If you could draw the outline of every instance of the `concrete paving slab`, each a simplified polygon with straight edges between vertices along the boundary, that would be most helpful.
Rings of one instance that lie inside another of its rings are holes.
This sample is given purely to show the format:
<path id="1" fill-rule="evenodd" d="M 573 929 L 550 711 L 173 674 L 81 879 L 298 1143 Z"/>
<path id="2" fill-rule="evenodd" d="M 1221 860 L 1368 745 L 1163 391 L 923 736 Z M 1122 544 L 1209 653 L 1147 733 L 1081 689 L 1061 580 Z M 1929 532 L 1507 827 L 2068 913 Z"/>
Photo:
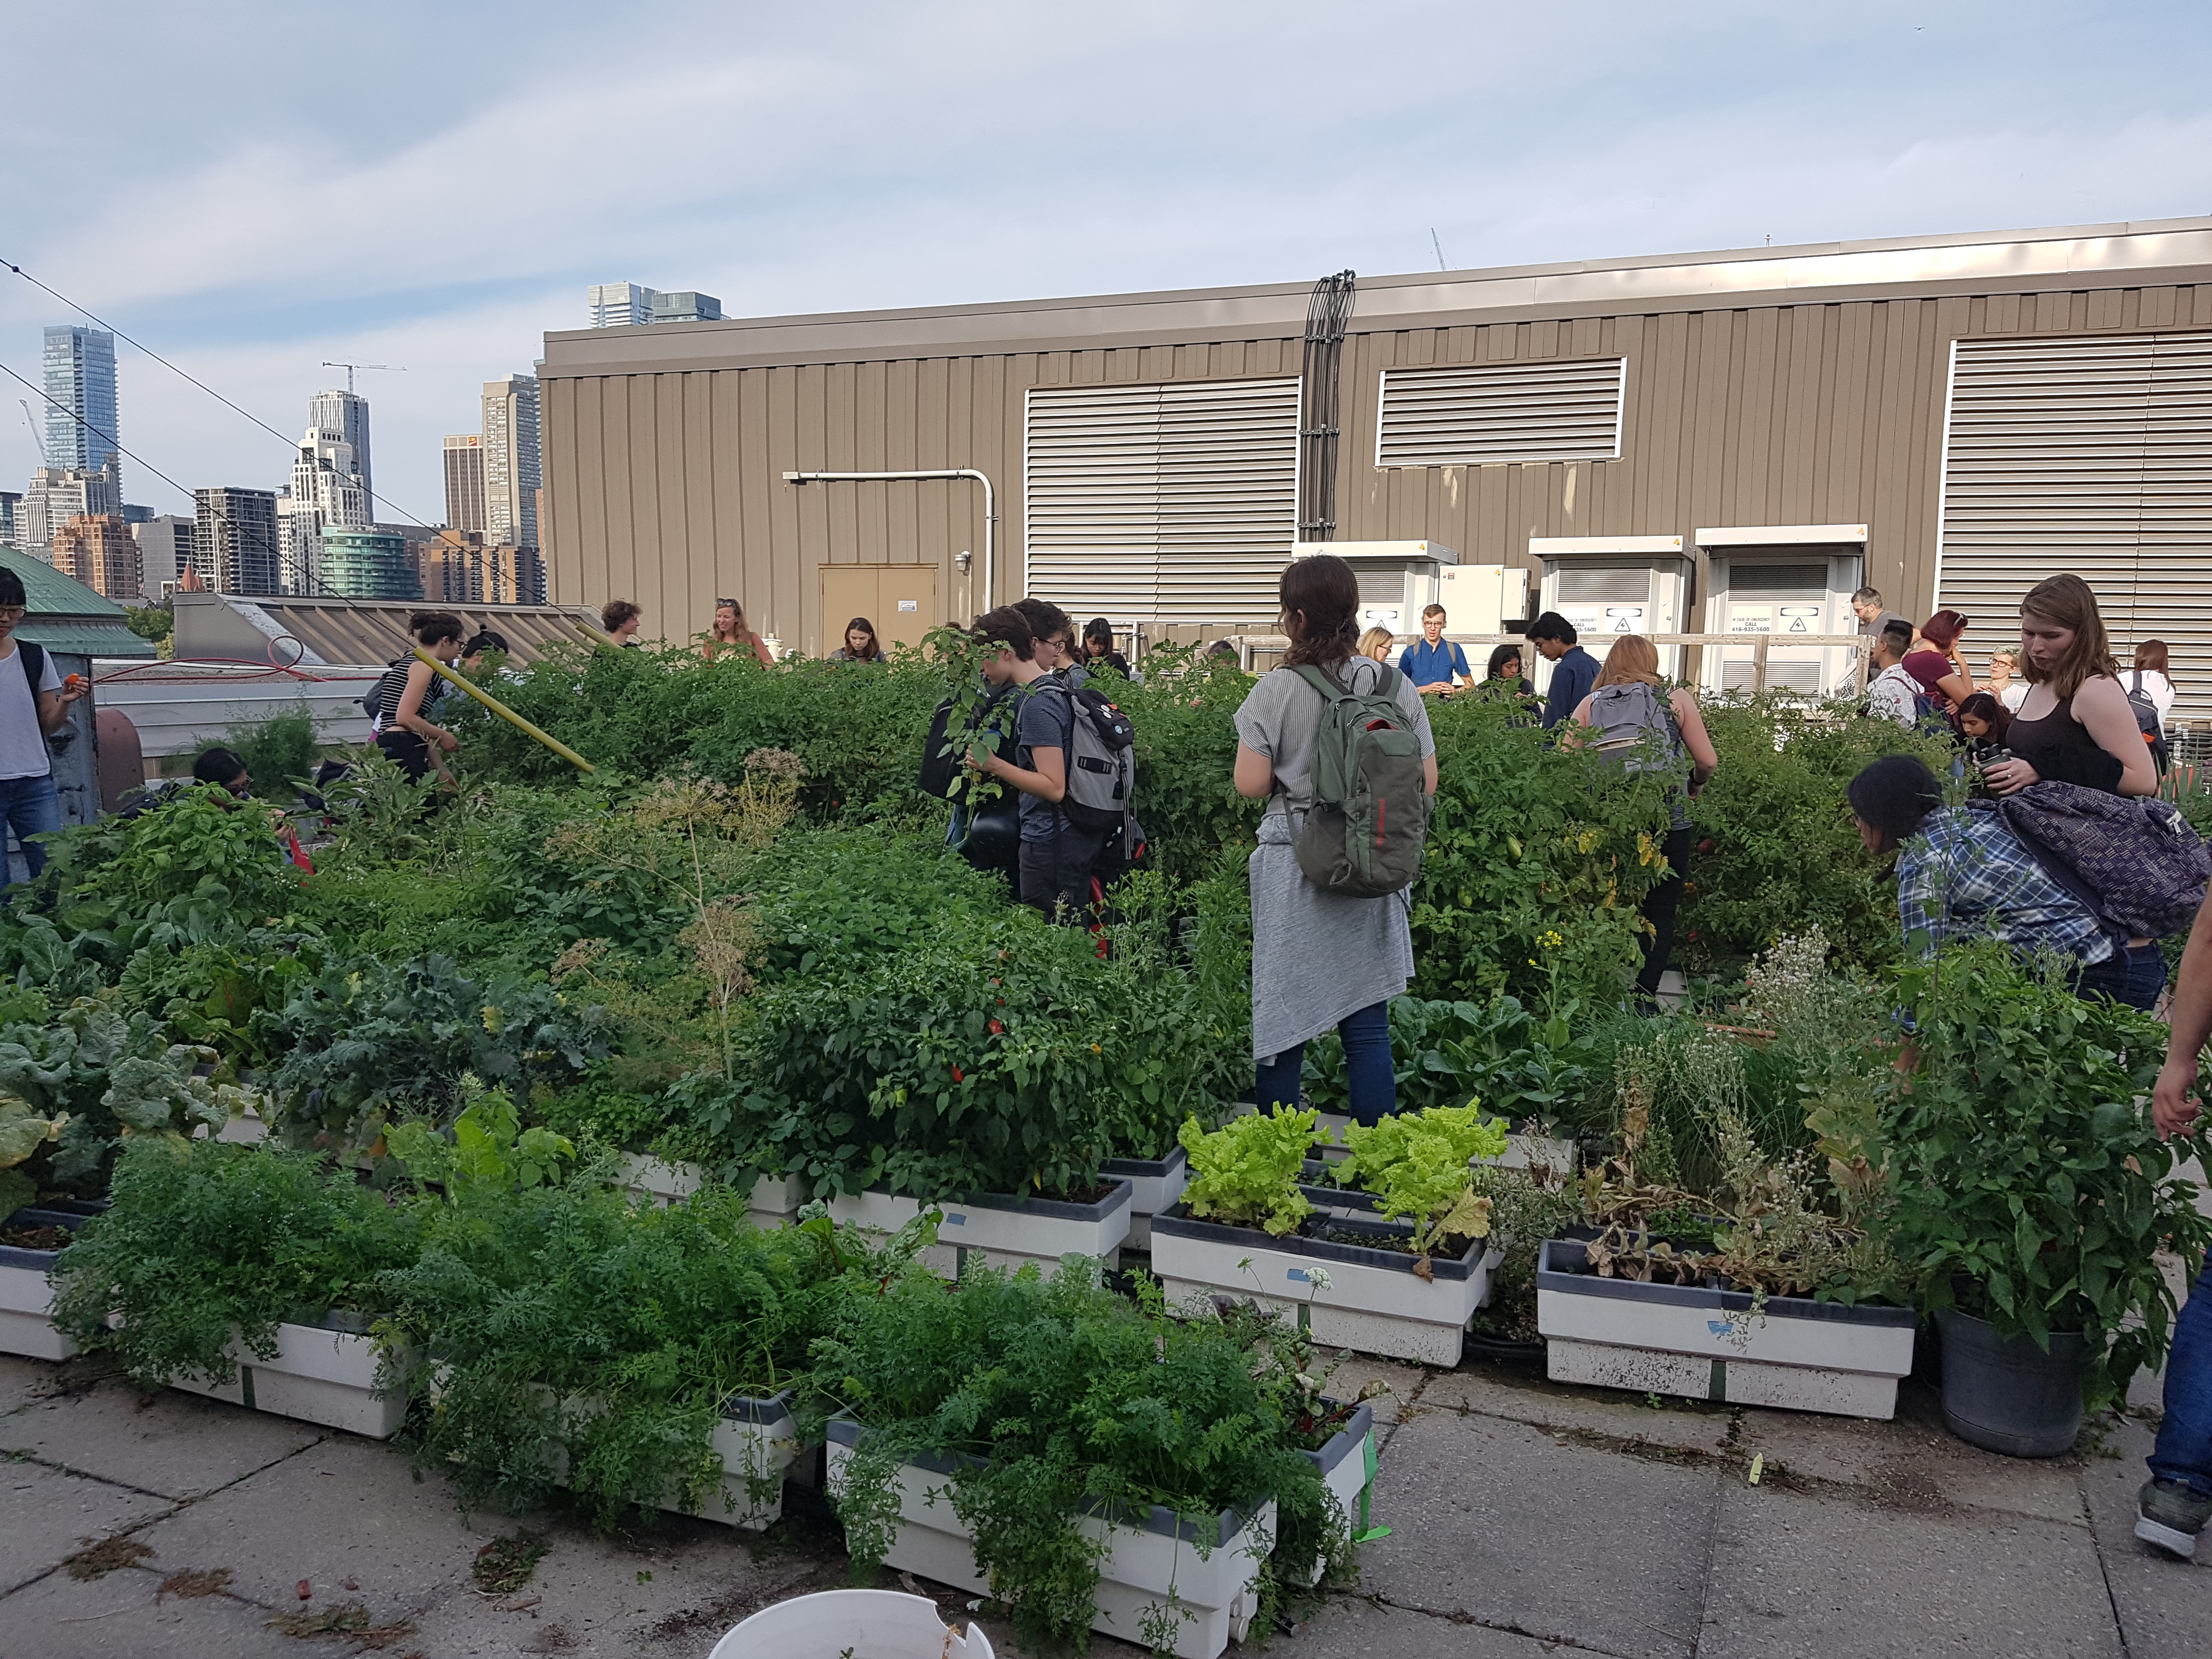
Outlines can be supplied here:
<path id="1" fill-rule="evenodd" d="M 21 1460 L 0 1460 L 0 1595 L 46 1573 L 88 1540 L 100 1538 L 160 1514 L 169 1506 L 163 1499 Z"/>
<path id="2" fill-rule="evenodd" d="M 1557 1646 L 1529 1637 L 1359 1599 L 1336 1601 L 1300 1626 L 1294 1638 L 1279 1639 L 1267 1650 L 1291 1659 L 1539 1659 L 1561 1651 Z"/>
<path id="3" fill-rule="evenodd" d="M 11 1356 L 0 1356 L 0 1414 L 11 1412 L 40 1396 L 48 1388 L 59 1368 L 52 1364 Z"/>
<path id="4" fill-rule="evenodd" d="M 74 1471 L 179 1499 L 210 1492 L 318 1442 L 325 1432 L 313 1426 L 169 1390 L 146 1395 L 118 1378 L 79 1394 L 40 1399 L 0 1419 L 0 1450 L 21 1451 Z"/>
<path id="5" fill-rule="evenodd" d="M 1641 1659 L 1688 1655 L 1696 1638 L 1717 1478 L 1715 1472 L 1563 1443 L 1538 1428 L 1487 1417 L 1424 1410 L 1398 1428 L 1382 1462 L 1372 1513 L 1392 1534 L 1363 1551 L 1363 1589 L 1396 1607 L 1447 1616 L 1466 1615 L 1487 1626 Z"/>
<path id="6" fill-rule="evenodd" d="M 1335 1399 L 1352 1399 L 1370 1383 L 1386 1384 L 1389 1391 L 1371 1396 L 1370 1401 L 1377 1423 L 1395 1423 L 1425 1387 L 1432 1374 L 1423 1367 L 1342 1351 L 1328 1358 L 1328 1395 Z"/>
<path id="7" fill-rule="evenodd" d="M 1657 1406 L 1629 1394 L 1553 1384 L 1526 1371 L 1486 1366 L 1434 1375 L 1421 1391 L 1413 1411 L 1472 1413 L 1577 1434 L 1643 1442 L 1707 1453 L 1725 1454 L 1736 1408 L 1663 1398 Z"/>
<path id="8" fill-rule="evenodd" d="M 1909 1510 L 1936 1510 L 1962 1505 L 2033 1516 L 2061 1524 L 2086 1525 L 2078 1484 L 2079 1465 L 2071 1458 L 2048 1461 L 2011 1459 L 1970 1447 L 1946 1431 L 1918 1422 L 1877 1422 L 1745 1407 L 1739 1421 L 1735 1452 L 1741 1461 L 1763 1455 L 1778 1486 L 1792 1478 L 1855 1488 L 1882 1504 Z"/>
<path id="9" fill-rule="evenodd" d="M 267 1627 L 268 1611 L 221 1595 L 196 1598 L 160 1595 L 161 1571 L 126 1569 L 84 1583 L 58 1573 L 0 1600 L 0 1654 L 33 1659 L 310 1659 L 311 1656 L 352 1651 L 293 1639 Z"/>
<path id="10" fill-rule="evenodd" d="M 397 1613 L 415 1614 L 465 1587 L 477 1548 L 514 1522 L 487 1512 L 465 1522 L 443 1481 L 416 1482 L 404 1454 L 374 1443 L 343 1436 L 320 1443 L 196 1503 L 144 1531 L 143 1537 L 165 1560 L 231 1571 L 236 1595 L 286 1613 L 298 1609 L 297 1581 L 308 1580 L 317 1608 L 349 1599 L 362 1600 L 379 1623 Z"/>
<path id="11" fill-rule="evenodd" d="M 1729 1482 L 1723 1486 L 1712 1553 L 1699 1659 L 1917 1659 L 1936 1652 L 1957 1658 L 2119 1659 L 2124 1652 L 2093 1542 L 2085 1530 L 2026 1516 L 1987 1513 L 1910 1514 L 1837 1495 L 1814 1497 Z"/>
<path id="12" fill-rule="evenodd" d="M 2212 1544 L 2201 1543 L 2195 1560 L 2185 1564 L 2134 1538 L 2136 1493 L 2148 1474 L 2143 1461 L 2151 1449 L 2154 1435 L 2142 1425 L 2124 1421 L 2108 1440 L 2106 1449 L 2118 1455 L 2087 1460 L 2081 1474 L 2084 1497 L 2111 1595 L 2131 1659 L 2199 1659 L 2212 1645 Z"/>

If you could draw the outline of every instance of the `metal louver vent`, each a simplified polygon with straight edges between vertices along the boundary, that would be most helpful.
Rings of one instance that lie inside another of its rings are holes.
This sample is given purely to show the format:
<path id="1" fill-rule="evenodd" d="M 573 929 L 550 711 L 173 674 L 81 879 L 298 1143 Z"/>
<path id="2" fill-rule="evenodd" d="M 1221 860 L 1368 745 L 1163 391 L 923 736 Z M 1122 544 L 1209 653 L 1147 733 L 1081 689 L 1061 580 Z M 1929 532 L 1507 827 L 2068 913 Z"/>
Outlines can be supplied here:
<path id="1" fill-rule="evenodd" d="M 1026 590 L 1076 613 L 1180 622 L 1268 622 L 1275 616 L 1277 585 L 1295 541 L 1297 514 L 1298 381 L 1285 380 L 1032 389 L 1028 395 L 1024 446 Z"/>
<path id="2" fill-rule="evenodd" d="M 2162 638 L 2172 652 L 2179 718 L 2212 714 L 2212 332 L 2023 341 L 1960 341 L 1954 346 L 1947 423 L 1936 589 L 1938 606 L 1959 609 L 1974 619 L 1968 654 L 1978 670 L 1989 650 L 2014 635 L 2020 600 L 2038 580 L 2063 571 L 2078 574 L 2092 586 L 2124 668 L 2141 639 Z"/>
<path id="3" fill-rule="evenodd" d="M 1620 458 L 1626 380 L 1626 358 L 1591 361 L 1528 362 L 1383 371 L 1376 465 L 1386 468 L 1613 459 Z"/>

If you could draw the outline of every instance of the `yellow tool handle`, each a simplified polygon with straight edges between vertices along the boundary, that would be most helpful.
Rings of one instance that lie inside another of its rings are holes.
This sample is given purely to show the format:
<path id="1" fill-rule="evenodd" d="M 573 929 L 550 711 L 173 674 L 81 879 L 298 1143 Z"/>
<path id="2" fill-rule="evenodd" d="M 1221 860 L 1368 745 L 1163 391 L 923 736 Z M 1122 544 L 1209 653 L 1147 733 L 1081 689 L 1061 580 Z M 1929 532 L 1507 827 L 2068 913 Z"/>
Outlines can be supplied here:
<path id="1" fill-rule="evenodd" d="M 491 711 L 574 765 L 586 775 L 595 773 L 596 768 L 572 749 L 517 714 L 418 646 L 413 652 L 414 656 Z"/>

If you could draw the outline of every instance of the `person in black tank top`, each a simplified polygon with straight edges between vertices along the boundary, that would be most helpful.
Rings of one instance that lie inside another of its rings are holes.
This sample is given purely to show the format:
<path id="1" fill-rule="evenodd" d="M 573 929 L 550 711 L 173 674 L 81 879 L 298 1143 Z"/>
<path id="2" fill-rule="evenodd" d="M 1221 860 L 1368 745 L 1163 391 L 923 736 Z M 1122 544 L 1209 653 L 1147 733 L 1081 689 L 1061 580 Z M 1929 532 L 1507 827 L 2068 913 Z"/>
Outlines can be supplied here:
<path id="1" fill-rule="evenodd" d="M 441 757 L 458 749 L 458 739 L 428 716 L 447 684 L 421 659 L 404 658 L 395 660 L 383 684 L 377 744 L 411 780 L 419 781 L 434 767 L 442 782 L 449 786 L 454 781 Z M 415 612 L 409 617 L 409 632 L 423 650 L 449 665 L 461 656 L 465 628 L 458 617 L 446 611 Z"/>
<path id="2" fill-rule="evenodd" d="M 2094 594 L 2080 578 L 2069 574 L 2049 578 L 2033 588 L 2021 603 L 2022 672 L 2032 684 L 2009 727 L 2008 746 L 2014 757 L 1984 769 L 1984 780 L 1998 794 L 2009 794 L 2043 781 L 2061 781 L 2127 796 L 2147 796 L 2157 791 L 2156 770 L 2123 689 Z"/>

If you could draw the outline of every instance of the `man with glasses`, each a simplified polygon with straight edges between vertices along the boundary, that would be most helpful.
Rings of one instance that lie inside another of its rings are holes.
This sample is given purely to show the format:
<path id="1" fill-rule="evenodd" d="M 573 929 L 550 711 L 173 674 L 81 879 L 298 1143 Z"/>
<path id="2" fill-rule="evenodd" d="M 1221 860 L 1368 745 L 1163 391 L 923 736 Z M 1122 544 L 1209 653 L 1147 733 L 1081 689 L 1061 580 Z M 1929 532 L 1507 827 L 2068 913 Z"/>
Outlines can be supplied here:
<path id="1" fill-rule="evenodd" d="M 31 838 L 62 828 L 59 805 L 45 738 L 65 725 L 70 706 L 89 690 L 82 684 L 63 684 L 50 655 L 34 642 L 15 640 L 13 633 L 27 614 L 27 597 L 20 576 L 12 569 L 0 566 L 0 814 L 21 847 L 29 874 L 35 878 L 46 863 L 46 851 Z"/>

